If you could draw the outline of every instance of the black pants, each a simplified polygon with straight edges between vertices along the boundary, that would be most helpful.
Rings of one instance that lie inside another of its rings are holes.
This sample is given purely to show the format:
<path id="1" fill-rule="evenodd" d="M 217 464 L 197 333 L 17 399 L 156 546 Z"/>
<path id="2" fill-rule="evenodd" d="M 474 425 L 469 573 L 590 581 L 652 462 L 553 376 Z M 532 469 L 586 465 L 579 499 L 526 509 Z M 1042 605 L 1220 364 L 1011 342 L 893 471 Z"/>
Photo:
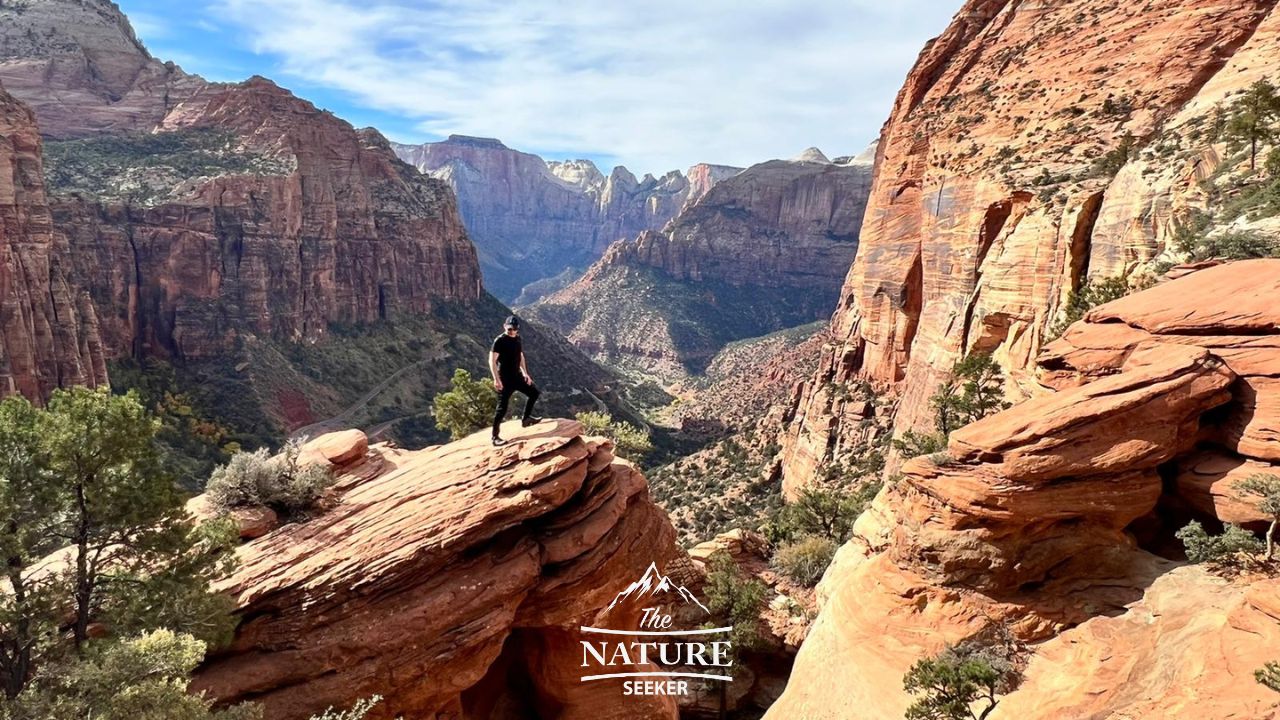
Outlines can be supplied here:
<path id="1" fill-rule="evenodd" d="M 516 392 L 522 392 L 527 398 L 523 414 L 526 419 L 532 416 L 535 403 L 540 395 L 540 391 L 532 384 L 527 382 L 521 377 L 514 378 L 501 378 L 502 388 L 498 393 L 498 402 L 493 424 L 493 437 L 499 437 L 499 427 L 507 413 L 511 396 Z"/>

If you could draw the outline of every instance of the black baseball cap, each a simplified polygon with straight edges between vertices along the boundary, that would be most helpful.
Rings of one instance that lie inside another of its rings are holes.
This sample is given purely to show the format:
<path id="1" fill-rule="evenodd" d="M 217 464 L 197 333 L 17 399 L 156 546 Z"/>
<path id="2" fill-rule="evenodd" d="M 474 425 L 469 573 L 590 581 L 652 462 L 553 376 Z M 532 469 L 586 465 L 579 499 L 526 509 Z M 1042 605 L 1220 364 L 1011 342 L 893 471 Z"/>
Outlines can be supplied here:
<path id="1" fill-rule="evenodd" d="M 519 328 L 520 324 L 520 321 L 518 317 L 514 315 L 510 315 L 512 316 L 507 317 L 504 323 L 504 327 L 511 328 Z"/>

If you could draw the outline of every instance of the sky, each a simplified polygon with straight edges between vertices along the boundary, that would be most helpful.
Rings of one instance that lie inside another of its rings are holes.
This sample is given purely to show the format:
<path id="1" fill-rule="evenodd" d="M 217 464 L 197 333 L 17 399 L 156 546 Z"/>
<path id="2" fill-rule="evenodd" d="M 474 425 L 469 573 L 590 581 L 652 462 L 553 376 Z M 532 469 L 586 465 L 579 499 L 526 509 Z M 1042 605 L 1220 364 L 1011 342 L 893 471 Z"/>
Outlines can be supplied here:
<path id="1" fill-rule="evenodd" d="M 455 133 L 499 138 L 511 147 L 554 159 L 589 158 L 606 171 L 619 163 L 639 174 L 664 172 L 702 162 L 745 166 L 768 159 L 793 157 L 812 145 L 832 156 L 856 154 L 877 136 L 897 91 L 925 41 L 943 31 L 962 0 L 647 0 L 226 0 L 117 0 L 152 54 L 214 81 L 237 81 L 260 74 L 360 127 L 372 125 L 396 142 L 434 142 Z"/>

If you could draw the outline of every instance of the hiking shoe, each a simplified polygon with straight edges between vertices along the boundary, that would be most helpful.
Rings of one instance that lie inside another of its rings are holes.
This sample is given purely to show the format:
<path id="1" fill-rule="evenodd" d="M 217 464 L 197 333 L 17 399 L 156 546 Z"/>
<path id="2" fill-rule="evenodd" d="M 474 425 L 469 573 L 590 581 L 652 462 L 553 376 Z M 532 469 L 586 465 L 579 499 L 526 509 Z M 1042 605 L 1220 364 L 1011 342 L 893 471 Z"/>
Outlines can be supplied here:
<path id="1" fill-rule="evenodd" d="M 527 417 L 522 419 L 522 427 L 527 427 L 538 424 L 543 421 L 542 417 L 532 416 L 534 417 Z"/>
<path id="2" fill-rule="evenodd" d="M 496 447 L 500 447 L 506 445 L 507 441 L 499 437 L 495 436 L 492 439 L 492 444 Z"/>

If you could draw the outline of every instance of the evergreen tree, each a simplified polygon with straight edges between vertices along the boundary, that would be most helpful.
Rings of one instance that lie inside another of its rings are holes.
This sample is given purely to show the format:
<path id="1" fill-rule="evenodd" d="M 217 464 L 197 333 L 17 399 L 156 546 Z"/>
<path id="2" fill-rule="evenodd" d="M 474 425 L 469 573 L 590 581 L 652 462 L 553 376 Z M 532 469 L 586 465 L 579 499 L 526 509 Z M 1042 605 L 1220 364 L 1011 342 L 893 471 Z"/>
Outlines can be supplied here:
<path id="1" fill-rule="evenodd" d="M 1271 520 L 1266 535 L 1266 541 L 1265 560 L 1271 560 L 1274 552 L 1276 528 L 1280 521 L 1280 476 L 1267 473 L 1259 473 L 1253 475 L 1237 484 L 1237 488 L 1244 492 L 1257 497 L 1256 508 Z"/>
<path id="2" fill-rule="evenodd" d="M 458 368 L 451 379 L 451 390 L 436 395 L 433 401 L 433 413 L 439 429 L 449 431 L 452 439 L 457 440 L 486 427 L 491 423 L 497 407 L 497 398 L 492 380 L 485 378 L 475 382 L 468 371 Z"/>
<path id="3" fill-rule="evenodd" d="M 1232 150 L 1249 147 L 1250 169 L 1255 170 L 1259 145 L 1273 141 L 1276 136 L 1276 124 L 1280 116 L 1280 99 L 1277 95 L 1276 88 L 1268 80 L 1260 79 L 1248 88 L 1243 95 L 1230 105 L 1228 119 L 1222 132 Z"/>
<path id="4" fill-rule="evenodd" d="M 0 403 L 0 551 L 3 555 L 9 592 L 0 593 L 0 671 L 3 675 L 5 697 L 12 699 L 24 689 L 33 669 L 33 661 L 57 640 L 59 606 L 69 595 L 62 574 L 50 572 L 34 572 L 33 565 L 60 545 L 55 532 L 66 497 L 50 475 L 49 460 L 41 439 L 39 411 L 21 396 L 13 396 Z"/>

